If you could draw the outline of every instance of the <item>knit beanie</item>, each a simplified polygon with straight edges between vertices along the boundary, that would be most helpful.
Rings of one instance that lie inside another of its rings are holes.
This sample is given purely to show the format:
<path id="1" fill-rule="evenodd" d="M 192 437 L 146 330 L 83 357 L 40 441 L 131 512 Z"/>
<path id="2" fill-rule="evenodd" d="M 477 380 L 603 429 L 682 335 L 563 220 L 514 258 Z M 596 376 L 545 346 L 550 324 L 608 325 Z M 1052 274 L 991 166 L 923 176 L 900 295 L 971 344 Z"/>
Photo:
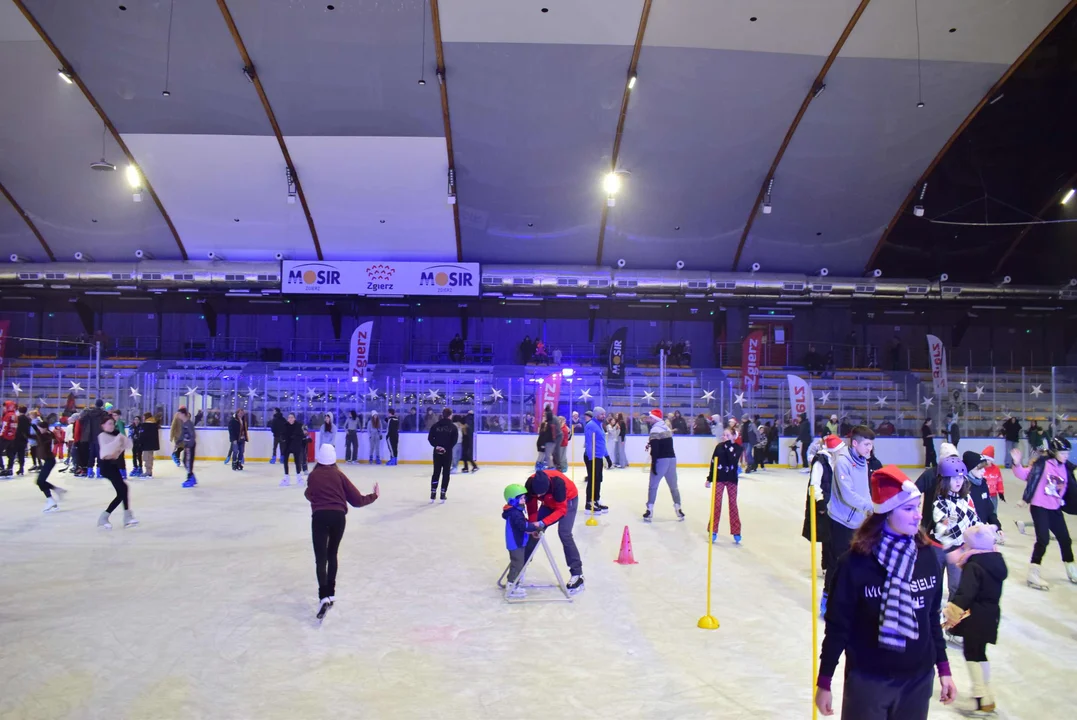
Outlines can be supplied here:
<path id="1" fill-rule="evenodd" d="M 940 460 L 947 457 L 958 457 L 959 455 L 958 451 L 955 445 L 944 441 L 940 446 L 938 457 Z"/>

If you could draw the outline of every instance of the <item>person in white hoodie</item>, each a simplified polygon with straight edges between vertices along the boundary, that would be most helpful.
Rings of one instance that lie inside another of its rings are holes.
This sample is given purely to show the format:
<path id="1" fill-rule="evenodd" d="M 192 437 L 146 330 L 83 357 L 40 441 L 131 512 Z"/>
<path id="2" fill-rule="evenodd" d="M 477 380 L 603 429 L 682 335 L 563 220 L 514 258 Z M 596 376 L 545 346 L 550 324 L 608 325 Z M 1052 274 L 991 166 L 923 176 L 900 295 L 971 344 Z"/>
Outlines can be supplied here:
<path id="1" fill-rule="evenodd" d="M 648 442 L 644 448 L 650 452 L 652 458 L 646 510 L 643 516 L 644 522 L 651 522 L 659 485 L 663 478 L 669 487 L 674 504 L 675 513 L 679 521 L 685 521 L 685 515 L 681 509 L 681 497 L 679 491 L 677 475 L 677 466 L 673 440 L 673 433 L 664 421 L 662 411 L 654 408 L 649 414 L 642 417 L 649 427 Z"/>
<path id="2" fill-rule="evenodd" d="M 99 450 L 99 466 L 102 475 L 112 483 L 116 496 L 99 516 L 98 527 L 111 530 L 110 515 L 122 502 L 124 509 L 124 527 L 139 525 L 130 510 L 127 484 L 120 474 L 120 460 L 124 452 L 132 448 L 132 441 L 126 434 L 117 432 L 115 419 L 110 415 L 103 420 L 100 433 L 97 439 Z"/>
<path id="3" fill-rule="evenodd" d="M 821 613 L 825 614 L 828 595 L 834 584 L 837 561 L 849 549 L 854 533 L 873 510 L 870 488 L 868 461 L 873 449 L 875 435 L 871 429 L 861 425 L 851 430 L 849 446 L 834 453 L 834 475 L 827 510 L 829 521 L 829 542 L 824 546 L 828 553 L 823 593 L 821 601 Z"/>

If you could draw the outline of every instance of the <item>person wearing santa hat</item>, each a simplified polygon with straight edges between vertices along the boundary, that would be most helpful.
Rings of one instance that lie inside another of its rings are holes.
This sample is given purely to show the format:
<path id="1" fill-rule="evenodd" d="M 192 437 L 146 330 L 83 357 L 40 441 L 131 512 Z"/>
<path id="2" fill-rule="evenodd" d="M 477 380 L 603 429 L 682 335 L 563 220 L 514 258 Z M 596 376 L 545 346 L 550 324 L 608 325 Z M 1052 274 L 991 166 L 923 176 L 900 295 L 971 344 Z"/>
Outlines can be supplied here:
<path id="1" fill-rule="evenodd" d="M 842 712 L 843 720 L 886 718 L 896 720 L 925 720 L 928 716 L 936 668 L 941 682 L 940 702 L 950 705 L 957 697 L 939 621 L 942 595 L 938 562 L 921 527 L 921 493 L 896 465 L 885 466 L 873 473 L 869 481 L 873 513 L 856 530 L 848 553 L 840 557 L 826 615 L 815 702 L 823 716 L 834 715 L 831 681 L 842 653 L 846 656 Z"/>
<path id="2" fill-rule="evenodd" d="M 820 544 L 822 557 L 821 568 L 824 573 L 837 559 L 832 553 L 830 546 L 830 525 L 827 514 L 827 507 L 831 494 L 836 453 L 845 447 L 841 438 L 834 435 L 828 435 L 823 439 L 812 458 L 810 469 L 810 478 L 807 492 L 815 495 L 816 503 L 816 541 Z M 810 513 L 810 496 L 806 495 L 804 521 L 801 535 L 807 540 L 811 542 Z M 820 615 L 825 615 L 828 594 L 824 591 L 821 598 Z"/>
<path id="3" fill-rule="evenodd" d="M 652 458 L 650 473 L 647 505 L 643 518 L 645 522 L 651 522 L 655 500 L 660 482 L 665 479 L 672 496 L 676 516 L 679 521 L 684 521 L 685 515 L 681 509 L 681 498 L 678 487 L 676 457 L 674 451 L 672 431 L 664 421 L 662 411 L 656 408 L 642 418 L 649 427 L 649 437 L 645 449 L 649 450 Z"/>
<path id="4" fill-rule="evenodd" d="M 999 500 L 1005 501 L 1005 489 L 1002 474 L 999 467 L 995 462 L 995 453 L 993 445 L 988 445 L 982 452 L 983 456 L 989 458 L 991 461 L 985 470 L 984 475 L 992 505 L 997 515 L 998 504 Z"/>

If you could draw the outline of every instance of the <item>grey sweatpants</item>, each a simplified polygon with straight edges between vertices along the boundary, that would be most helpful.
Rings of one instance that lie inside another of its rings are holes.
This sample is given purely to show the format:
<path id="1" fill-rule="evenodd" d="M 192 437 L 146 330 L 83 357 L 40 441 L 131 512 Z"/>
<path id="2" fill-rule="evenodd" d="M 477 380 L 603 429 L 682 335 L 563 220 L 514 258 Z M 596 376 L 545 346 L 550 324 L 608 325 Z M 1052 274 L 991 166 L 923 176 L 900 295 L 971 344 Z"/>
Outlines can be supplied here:
<path id="1" fill-rule="evenodd" d="M 660 482 L 664 478 L 670 490 L 675 505 L 681 505 L 681 498 L 678 485 L 677 474 L 676 457 L 663 458 L 652 461 L 652 471 L 650 475 L 647 506 L 651 507 L 655 504 L 658 489 Z"/>
<path id="2" fill-rule="evenodd" d="M 143 469 L 144 473 L 152 474 L 154 461 L 154 455 L 155 451 L 143 451 L 142 455 Z"/>
<path id="3" fill-rule="evenodd" d="M 556 523 L 558 536 L 563 546 L 566 562 L 570 570 L 571 575 L 576 576 L 582 575 L 582 561 L 572 533 L 572 530 L 577 513 L 579 501 L 579 497 L 568 500 L 566 514 Z M 537 546 L 539 540 L 529 537 L 526 548 L 525 558 L 530 556 Z M 548 507 L 540 506 L 537 517 L 541 521 L 552 512 Z"/>
<path id="4" fill-rule="evenodd" d="M 853 671 L 845 675 L 841 720 L 926 720 L 928 716 L 935 675 L 933 667 L 922 675 L 911 679 L 873 677 Z"/>
<path id="5" fill-rule="evenodd" d="M 519 576 L 525 564 L 526 558 L 526 552 L 524 548 L 509 550 L 510 563 L 507 581 L 511 583 L 515 582 Z"/>

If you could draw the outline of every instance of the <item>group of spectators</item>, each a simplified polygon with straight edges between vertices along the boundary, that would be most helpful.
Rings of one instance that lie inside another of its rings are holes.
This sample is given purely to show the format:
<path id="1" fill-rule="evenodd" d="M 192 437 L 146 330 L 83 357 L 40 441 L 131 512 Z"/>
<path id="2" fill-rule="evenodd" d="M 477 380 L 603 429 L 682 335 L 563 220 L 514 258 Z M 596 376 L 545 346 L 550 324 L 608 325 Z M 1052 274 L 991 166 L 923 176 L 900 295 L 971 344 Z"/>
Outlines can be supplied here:
<path id="1" fill-rule="evenodd" d="M 691 341 L 686 338 L 675 343 L 671 340 L 659 341 L 656 345 L 654 351 L 656 358 L 660 356 L 664 353 L 666 357 L 666 366 L 691 367 L 692 351 Z"/>

